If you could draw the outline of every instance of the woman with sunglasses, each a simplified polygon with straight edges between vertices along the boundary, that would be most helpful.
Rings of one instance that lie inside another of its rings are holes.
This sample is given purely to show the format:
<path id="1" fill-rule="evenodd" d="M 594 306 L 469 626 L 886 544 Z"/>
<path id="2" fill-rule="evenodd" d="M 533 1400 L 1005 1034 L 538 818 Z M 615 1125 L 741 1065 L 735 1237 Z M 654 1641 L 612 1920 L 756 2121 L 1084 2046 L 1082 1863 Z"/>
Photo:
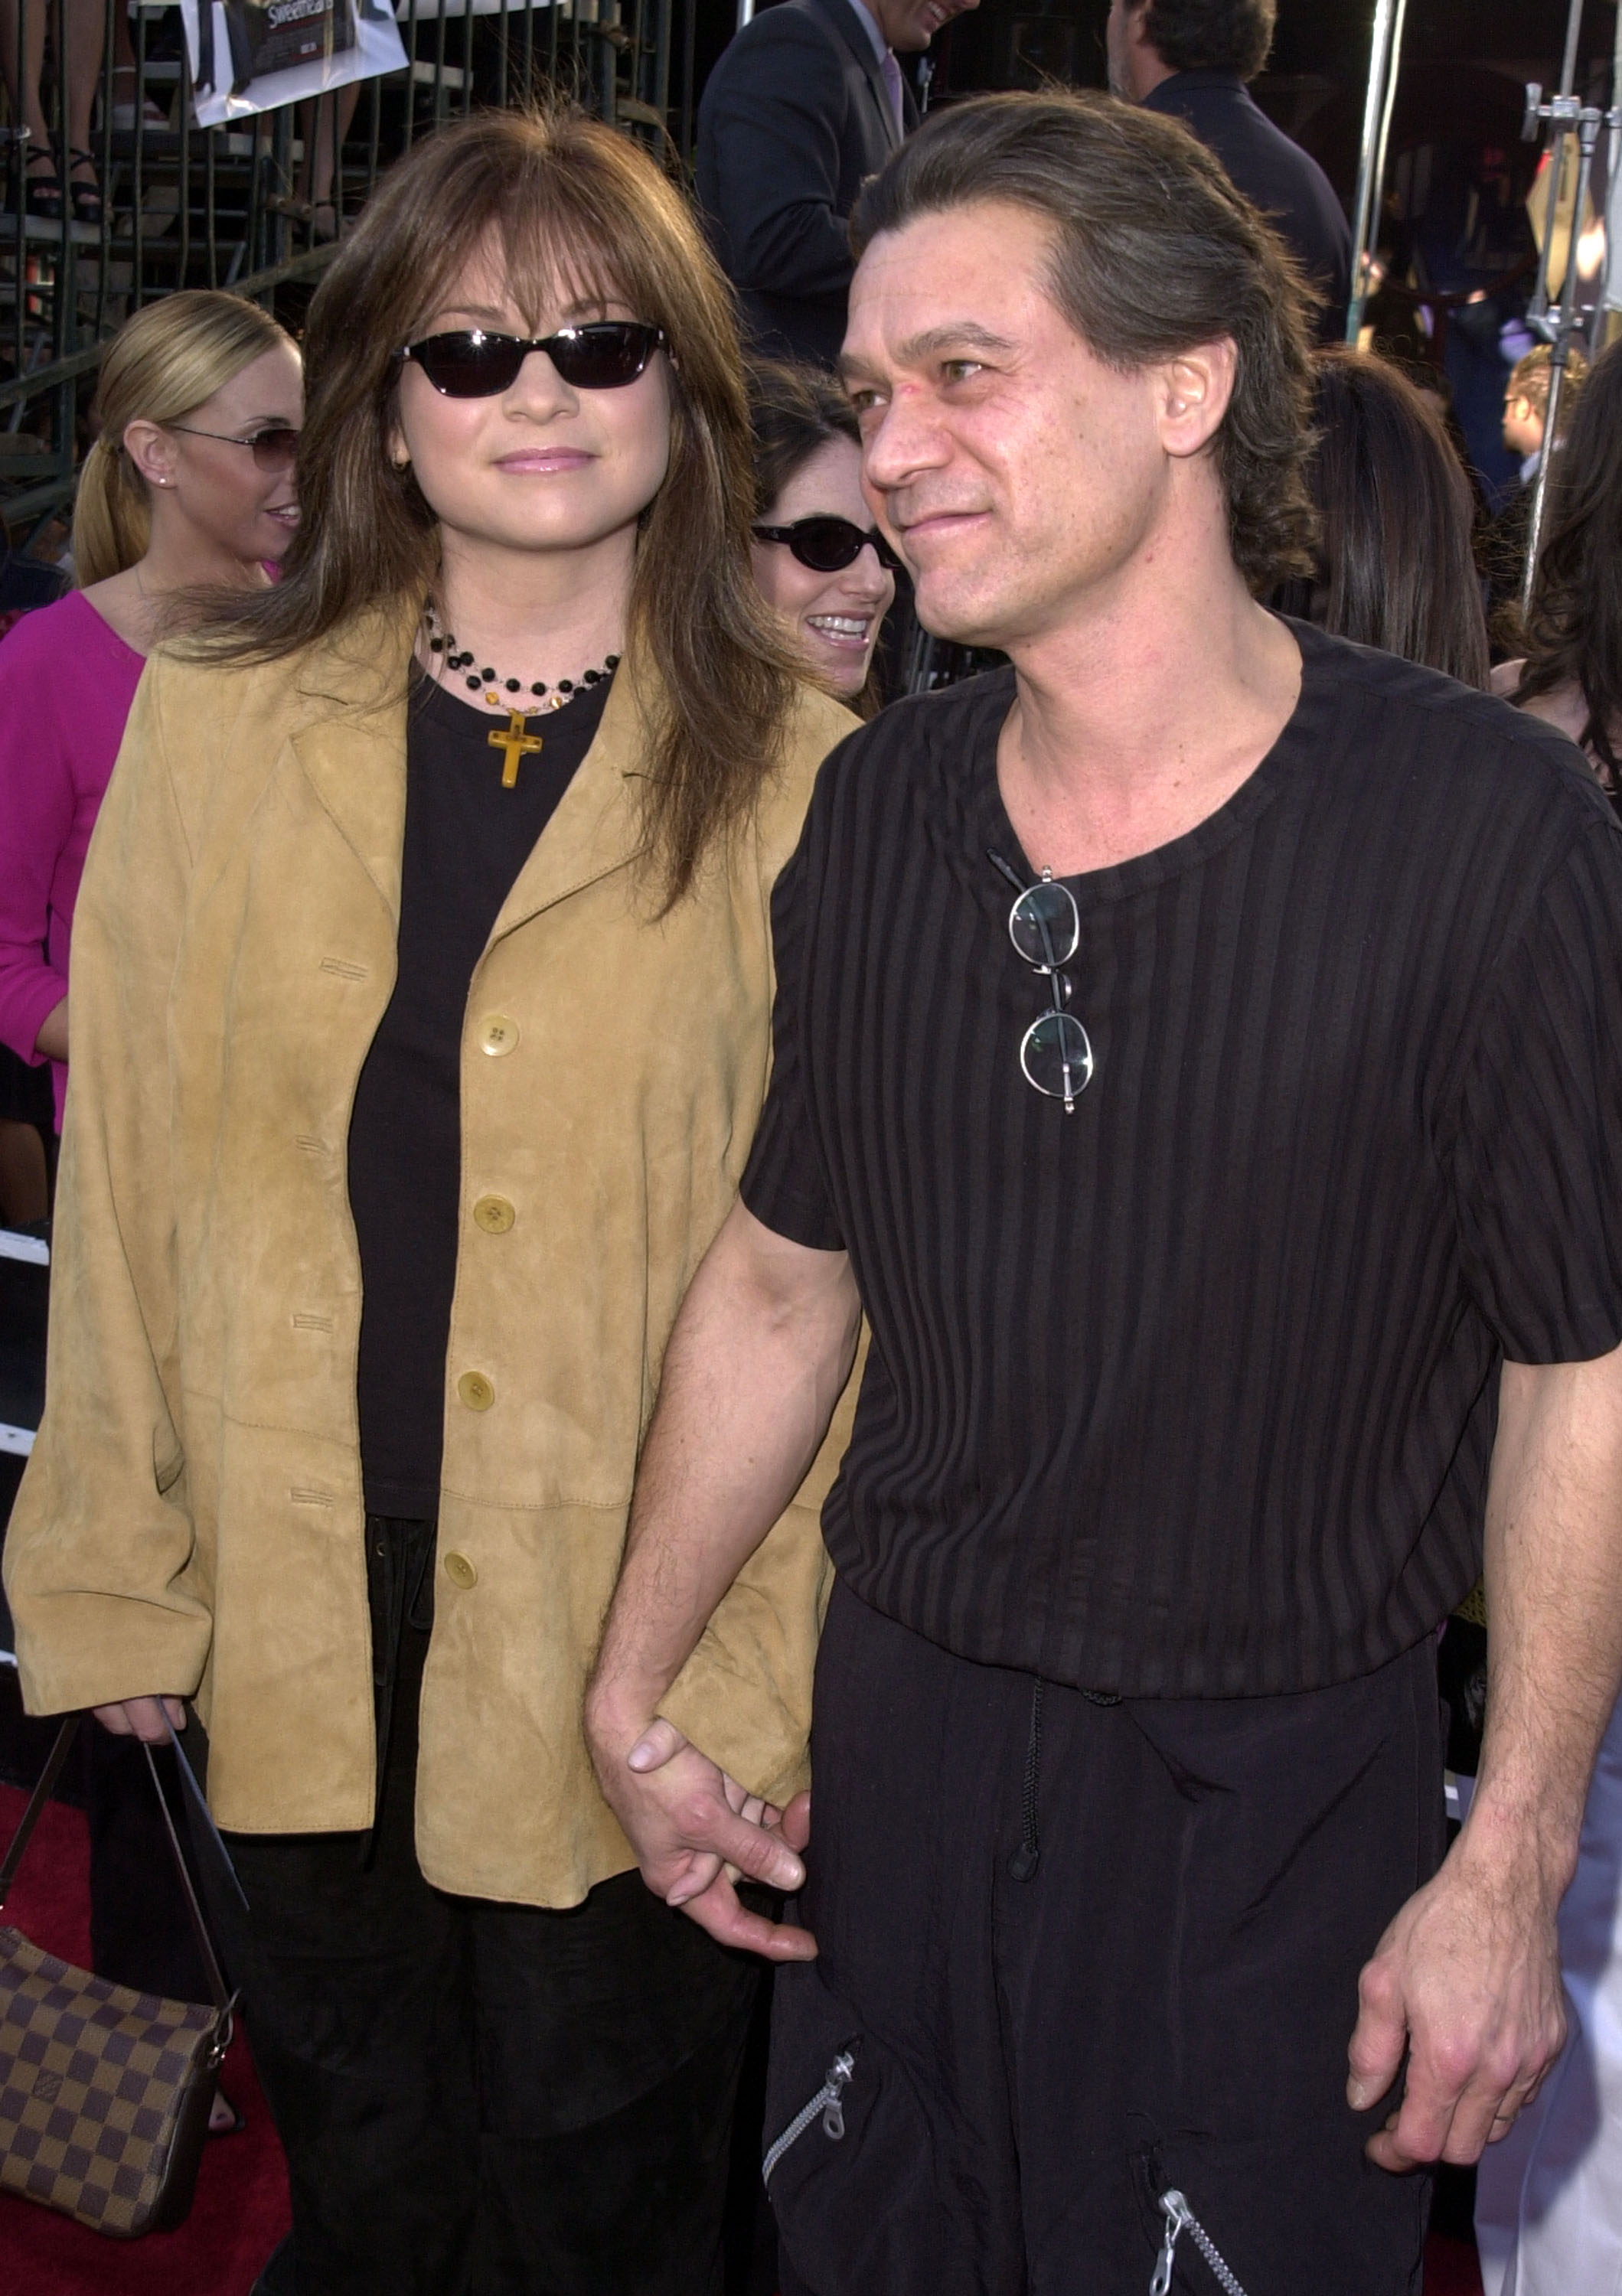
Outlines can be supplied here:
<path id="1" fill-rule="evenodd" d="M 98 383 L 99 436 L 80 472 L 71 547 L 78 587 L 56 603 L 27 615 L 0 644 L 0 1040 L 29 1064 L 51 1062 L 57 1128 L 61 1128 L 69 1048 L 69 956 L 80 873 L 137 684 L 152 645 L 209 590 L 264 587 L 265 564 L 285 550 L 295 518 L 291 472 L 303 399 L 299 357 L 291 340 L 260 307 L 225 292 L 179 292 L 141 309 L 108 346 Z M 201 2001 L 207 1991 L 143 1759 L 135 1747 L 96 1735 L 89 1765 L 93 1951 L 98 1974 L 137 1990 Z M 213 2125 L 219 2131 L 241 2126 L 231 2106 L 217 2096 Z M 174 1791 L 171 1757 L 160 1760 Z"/>
<path id="2" fill-rule="evenodd" d="M 836 381 L 815 368 L 762 362 L 750 371 L 750 390 L 758 520 L 753 529 L 753 570 L 762 594 L 788 627 L 794 645 L 811 676 L 868 718 L 881 704 L 874 652 L 896 589 L 896 562 L 861 493 L 860 432 L 848 398 Z"/>
<path id="3" fill-rule="evenodd" d="M 298 521 L 291 478 L 303 402 L 300 359 L 292 340 L 259 306 L 220 291 L 179 292 L 142 308 L 114 338 L 103 357 L 94 414 L 99 434 L 79 473 L 70 548 L 77 587 L 59 603 L 25 617 L 0 648 L 0 1037 L 27 1061 L 53 1062 L 58 1128 L 66 1084 L 68 955 L 78 885 L 90 837 L 147 653 L 206 590 L 264 587 Z"/>
<path id="4" fill-rule="evenodd" d="M 682 1290 L 733 1201 L 769 1063 L 771 885 L 795 844 L 816 765 L 855 721 L 799 673 L 750 578 L 749 422 L 729 295 L 679 193 L 631 141 L 577 115 L 492 112 L 422 139 L 381 186 L 311 303 L 299 527 L 278 584 L 159 661 L 142 689 L 86 883 L 74 972 L 76 1087 L 63 1163 L 50 1398 L 8 1540 L 7 1574 L 29 1706 L 89 1705 L 149 1738 L 182 1721 L 247 1897 L 214 1901 L 291 2173 L 293 2233 L 262 2275 L 264 2296 L 692 2296 L 717 2287 L 732 2108 L 758 1967 L 649 1893 L 590 1770 L 579 1719 L 583 1686 L 623 1551 L 635 1461 Z M 786 1511 L 667 1708 L 676 1726 L 724 1747 L 737 1808 L 779 1808 L 801 1784 L 823 1556 L 815 1507 L 826 1474 Z M 735 1945 L 770 1931 L 734 1903 Z"/>

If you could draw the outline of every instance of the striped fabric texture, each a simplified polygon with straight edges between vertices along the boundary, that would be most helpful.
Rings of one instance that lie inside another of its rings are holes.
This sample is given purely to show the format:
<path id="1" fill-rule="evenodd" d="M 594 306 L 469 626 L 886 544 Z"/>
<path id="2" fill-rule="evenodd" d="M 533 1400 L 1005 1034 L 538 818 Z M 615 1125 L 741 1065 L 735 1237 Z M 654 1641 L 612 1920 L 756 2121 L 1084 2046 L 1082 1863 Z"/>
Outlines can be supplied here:
<path id="1" fill-rule="evenodd" d="M 823 1519 L 835 1566 L 862 1599 L 957 1654 L 1126 1695 L 1223 1696 L 1304 1691 L 1372 1671 L 1414 1644 L 1475 1584 L 1499 1363 L 1589 1359 L 1622 1341 L 1622 832 L 1571 745 L 1538 723 L 1435 675 L 1295 625 L 1305 664 L 1300 703 L 1274 748 L 1229 801 L 1183 839 L 1119 865 L 1072 879 L 1082 938 L 1065 972 L 1097 1065 L 1071 1116 L 1025 1081 L 1018 1048 L 1050 994 L 1009 939 L 1010 889 L 988 853 L 1034 880 L 1043 856 L 1021 856 L 996 790 L 995 744 L 1013 693 L 1012 672 L 897 705 L 831 755 L 773 909 L 779 980 L 774 1081 L 742 1193 L 763 1223 L 811 1247 L 849 1250 L 874 1335 L 850 1450 Z"/>

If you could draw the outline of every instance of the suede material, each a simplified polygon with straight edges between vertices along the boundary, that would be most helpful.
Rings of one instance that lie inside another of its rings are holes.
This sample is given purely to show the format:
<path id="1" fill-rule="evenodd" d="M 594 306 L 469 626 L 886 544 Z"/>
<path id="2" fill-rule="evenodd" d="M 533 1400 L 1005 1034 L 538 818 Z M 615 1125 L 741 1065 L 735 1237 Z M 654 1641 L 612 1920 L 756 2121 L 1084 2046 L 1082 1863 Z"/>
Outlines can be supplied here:
<path id="1" fill-rule="evenodd" d="M 365 1829 L 373 1816 L 374 1746 L 356 1385 L 361 1276 L 344 1176 L 354 1085 L 393 986 L 404 807 L 408 618 L 378 618 L 284 663 L 227 670 L 157 654 L 144 673 L 89 855 L 74 928 L 72 1072 L 57 1204 L 46 1411 L 6 1538 L 5 1576 L 28 1708 L 45 1713 L 157 1691 L 194 1695 L 210 1739 L 210 1793 L 220 1824 L 249 1833 Z M 627 660 L 597 738 L 504 906 L 470 988 L 462 1062 L 463 1202 L 499 1192 L 517 1212 L 507 1233 L 463 1232 L 446 1366 L 443 1480 L 434 1636 L 423 1688 L 416 1835 L 422 1874 L 438 1887 L 499 1900 L 564 1906 L 634 1861 L 593 1780 L 578 1720 L 582 1690 L 620 1561 L 634 1471 L 669 1330 L 688 1281 L 734 1198 L 770 1067 L 770 888 L 795 843 L 818 763 L 855 720 L 807 688 L 755 818 L 665 917 L 638 860 L 637 778 L 647 770 L 651 678 Z M 848 1436 L 854 1381 L 812 1475 L 717 1613 L 664 1710 L 752 1788 L 781 1800 L 805 1781 L 812 1660 L 829 1574 L 817 1516 Z M 457 1381 L 475 1370 L 495 1389 L 488 1408 L 469 1408 Z M 493 1016 L 506 1050 L 483 1049 Z"/>

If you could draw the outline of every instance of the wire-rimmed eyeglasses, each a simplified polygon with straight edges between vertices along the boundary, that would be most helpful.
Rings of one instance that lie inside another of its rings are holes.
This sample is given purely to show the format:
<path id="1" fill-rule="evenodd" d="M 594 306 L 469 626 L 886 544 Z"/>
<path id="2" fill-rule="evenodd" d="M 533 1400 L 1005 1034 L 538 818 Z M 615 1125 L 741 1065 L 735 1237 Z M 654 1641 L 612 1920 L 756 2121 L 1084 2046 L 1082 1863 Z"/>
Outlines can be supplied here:
<path id="1" fill-rule="evenodd" d="M 1062 1100 L 1067 1115 L 1074 1112 L 1076 1098 L 1092 1078 L 1095 1061 L 1083 1024 L 1067 1008 L 1071 985 L 1060 969 L 1077 953 L 1080 937 L 1078 911 L 1070 890 L 1044 869 L 1037 883 L 1025 887 L 1012 867 L 997 853 L 988 850 L 987 857 L 1018 893 L 1008 917 L 1009 937 L 1020 955 L 1049 980 L 1053 1002 L 1027 1029 L 1020 1047 L 1020 1066 L 1027 1079 L 1042 1095 Z"/>

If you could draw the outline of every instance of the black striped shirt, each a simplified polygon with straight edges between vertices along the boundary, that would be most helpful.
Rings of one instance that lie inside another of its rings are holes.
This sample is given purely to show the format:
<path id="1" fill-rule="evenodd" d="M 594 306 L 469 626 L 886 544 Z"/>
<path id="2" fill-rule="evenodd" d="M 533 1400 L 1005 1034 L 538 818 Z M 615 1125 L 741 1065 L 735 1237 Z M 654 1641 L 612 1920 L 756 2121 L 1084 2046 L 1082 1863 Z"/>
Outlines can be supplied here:
<path id="1" fill-rule="evenodd" d="M 1303 692 L 1280 741 L 1231 800 L 1184 838 L 1119 865 L 1073 878 L 1082 941 L 1068 972 L 1097 1067 L 1072 1116 L 1025 1082 L 1017 1051 L 1048 993 L 1008 937 L 1011 893 L 987 849 L 1030 877 L 997 792 L 995 745 L 1013 693 L 1011 672 L 896 706 L 831 755 L 773 908 L 779 979 L 774 1080 L 742 1193 L 762 1222 L 806 1245 L 849 1250 L 873 1336 L 852 1444 L 823 1520 L 835 1566 L 863 1599 L 958 1654 L 1128 1695 L 1226 1695 L 1299 1691 L 1371 1671 L 1418 1641 L 1477 1576 L 1498 1363 L 1591 1359 L 1622 1341 L 1622 832 L 1569 743 L 1537 722 L 1429 672 L 1301 627 Z"/>

